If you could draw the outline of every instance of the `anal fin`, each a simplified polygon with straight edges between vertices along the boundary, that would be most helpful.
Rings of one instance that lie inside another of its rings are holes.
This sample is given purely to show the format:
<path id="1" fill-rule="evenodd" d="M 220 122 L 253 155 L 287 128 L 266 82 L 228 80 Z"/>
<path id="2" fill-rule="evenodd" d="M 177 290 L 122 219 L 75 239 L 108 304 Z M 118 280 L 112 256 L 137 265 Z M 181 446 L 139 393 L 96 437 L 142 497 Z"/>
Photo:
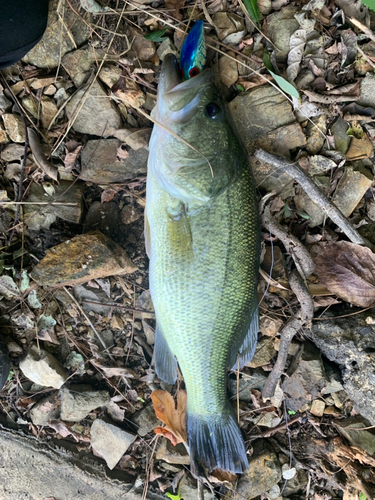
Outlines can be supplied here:
<path id="1" fill-rule="evenodd" d="M 177 378 L 177 361 L 175 357 L 171 351 L 159 326 L 157 324 L 155 334 L 155 343 L 154 352 L 155 368 L 157 376 L 169 384 L 174 384 Z"/>
<path id="2" fill-rule="evenodd" d="M 239 367 L 241 368 L 249 363 L 252 359 L 254 355 L 257 343 L 258 334 L 259 328 L 259 310 L 257 306 L 252 316 L 248 332 L 238 352 L 234 353 L 235 357 L 230 359 L 230 367 L 232 364 L 232 370 L 235 371 L 238 369 L 238 354 L 240 358 Z"/>

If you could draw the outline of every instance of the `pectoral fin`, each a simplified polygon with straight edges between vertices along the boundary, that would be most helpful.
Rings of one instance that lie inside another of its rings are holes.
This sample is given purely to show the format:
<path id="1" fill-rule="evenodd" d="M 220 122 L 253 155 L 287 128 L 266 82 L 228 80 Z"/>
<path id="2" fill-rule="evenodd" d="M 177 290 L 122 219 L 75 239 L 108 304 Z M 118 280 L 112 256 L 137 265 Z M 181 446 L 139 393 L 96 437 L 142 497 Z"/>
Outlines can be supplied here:
<path id="1" fill-rule="evenodd" d="M 239 351 L 233 353 L 230 359 L 230 365 L 232 370 L 234 371 L 238 369 L 238 355 L 240 356 L 240 360 L 239 367 L 241 368 L 249 363 L 252 359 L 254 355 L 257 342 L 258 333 L 259 329 L 259 311 L 258 306 L 253 314 L 248 332 Z"/>
<path id="2" fill-rule="evenodd" d="M 154 354 L 155 368 L 157 376 L 161 379 L 170 384 L 174 384 L 177 378 L 177 361 L 170 349 L 160 328 L 157 324 L 155 334 L 155 341 Z"/>
<path id="3" fill-rule="evenodd" d="M 168 240 L 173 249 L 177 253 L 190 253 L 192 250 L 192 236 L 189 217 L 186 213 L 184 204 L 178 201 L 178 205 L 168 207 L 167 211 L 168 219 L 167 227 L 168 235 Z"/>
<path id="4" fill-rule="evenodd" d="M 147 213 L 145 210 L 144 221 L 144 228 L 145 246 L 146 252 L 149 259 L 151 258 L 151 231 L 150 226 L 147 215 Z"/>

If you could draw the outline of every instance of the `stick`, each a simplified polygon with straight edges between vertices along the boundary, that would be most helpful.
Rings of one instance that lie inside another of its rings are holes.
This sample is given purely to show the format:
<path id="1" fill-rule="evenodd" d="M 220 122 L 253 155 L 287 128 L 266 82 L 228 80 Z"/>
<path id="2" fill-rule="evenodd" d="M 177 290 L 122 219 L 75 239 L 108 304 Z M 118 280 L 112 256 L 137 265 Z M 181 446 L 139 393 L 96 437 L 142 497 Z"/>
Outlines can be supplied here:
<path id="1" fill-rule="evenodd" d="M 38 136 L 32 128 L 28 128 L 29 145 L 36 163 L 44 172 L 46 174 L 51 178 L 57 182 L 58 180 L 58 169 L 54 165 L 47 161 L 47 160 L 41 149 L 41 147 Z"/>
<path id="2" fill-rule="evenodd" d="M 312 319 L 314 311 L 313 301 L 309 292 L 303 280 L 295 269 L 289 276 L 289 282 L 292 290 L 295 294 L 300 304 L 300 308 L 297 312 L 285 326 L 280 333 L 280 344 L 278 357 L 272 371 L 266 381 L 262 391 L 262 399 L 270 399 L 274 395 L 277 384 L 284 371 L 290 344 L 294 336 L 297 332 L 304 324 Z"/>
<path id="3" fill-rule="evenodd" d="M 366 246 L 372 249 L 373 245 L 369 241 L 362 237 L 346 218 L 338 208 L 325 197 L 320 191 L 313 181 L 296 165 L 288 162 L 282 158 L 259 149 L 255 152 L 254 156 L 259 160 L 263 161 L 274 167 L 287 173 L 296 180 L 313 202 L 317 204 L 326 214 L 344 233 L 353 243 Z"/>

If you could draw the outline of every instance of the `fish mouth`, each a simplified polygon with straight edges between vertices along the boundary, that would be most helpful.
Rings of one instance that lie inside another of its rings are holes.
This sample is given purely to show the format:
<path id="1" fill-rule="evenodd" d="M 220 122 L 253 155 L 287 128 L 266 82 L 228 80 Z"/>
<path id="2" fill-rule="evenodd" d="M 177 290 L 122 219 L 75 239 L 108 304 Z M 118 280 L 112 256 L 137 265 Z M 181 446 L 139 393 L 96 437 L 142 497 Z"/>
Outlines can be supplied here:
<path id="1" fill-rule="evenodd" d="M 172 54 L 167 54 L 164 59 L 161 72 L 158 91 L 158 97 L 170 111 L 179 111 L 191 102 L 214 79 L 211 71 L 207 69 L 204 70 L 196 76 L 186 81 L 182 81 L 182 75 L 176 57 Z"/>

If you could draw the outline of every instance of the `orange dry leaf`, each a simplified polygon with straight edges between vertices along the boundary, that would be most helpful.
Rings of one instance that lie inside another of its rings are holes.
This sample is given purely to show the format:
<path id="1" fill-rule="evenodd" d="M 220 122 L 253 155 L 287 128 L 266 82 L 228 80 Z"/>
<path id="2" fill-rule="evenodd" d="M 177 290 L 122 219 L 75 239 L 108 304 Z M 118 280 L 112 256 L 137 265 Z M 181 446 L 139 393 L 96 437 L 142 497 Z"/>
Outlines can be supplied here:
<path id="1" fill-rule="evenodd" d="M 165 423 L 165 428 L 159 427 L 155 429 L 155 434 L 161 434 L 170 440 L 174 446 L 187 441 L 186 422 L 186 409 L 187 395 L 186 391 L 179 391 L 177 398 L 177 407 L 171 394 L 166 391 L 161 390 L 157 390 L 152 392 L 151 396 L 156 415 L 161 420 Z"/>

